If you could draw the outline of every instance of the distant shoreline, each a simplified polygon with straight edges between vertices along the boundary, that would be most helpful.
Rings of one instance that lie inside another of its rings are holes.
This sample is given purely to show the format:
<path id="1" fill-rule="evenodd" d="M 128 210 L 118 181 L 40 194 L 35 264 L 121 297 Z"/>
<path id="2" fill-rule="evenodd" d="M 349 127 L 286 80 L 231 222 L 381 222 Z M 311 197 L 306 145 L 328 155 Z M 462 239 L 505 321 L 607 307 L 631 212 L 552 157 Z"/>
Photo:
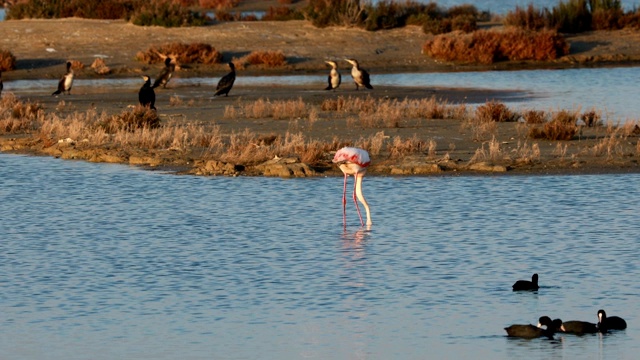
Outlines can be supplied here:
<path id="1" fill-rule="evenodd" d="M 194 65 L 181 70 L 177 76 L 218 78 L 228 71 L 225 62 L 255 50 L 281 50 L 287 57 L 289 64 L 276 70 L 257 66 L 240 70 L 245 75 L 267 75 L 326 74 L 328 69 L 323 60 L 353 57 L 372 73 L 467 71 L 509 69 L 563 68 L 595 66 L 636 66 L 640 61 L 640 32 L 626 30 L 588 33 L 569 37 L 572 48 L 571 55 L 551 63 L 515 62 L 483 66 L 438 63 L 420 53 L 420 47 L 428 36 L 415 26 L 385 31 L 371 32 L 353 28 L 318 29 L 304 21 L 274 22 L 235 22 L 195 28 L 138 27 L 120 20 L 108 21 L 71 18 L 55 20 L 0 21 L 0 35 L 6 40 L 1 47 L 11 51 L 18 59 L 18 70 L 3 73 L 4 82 L 23 79 L 59 79 L 65 61 L 71 59 L 85 63 L 85 68 L 76 72 L 77 78 L 100 78 L 89 66 L 98 55 L 105 56 L 105 62 L 113 71 L 107 78 L 137 77 L 146 73 L 153 75 L 159 73 L 160 65 L 146 65 L 135 60 L 135 54 L 151 46 L 172 42 L 203 42 L 211 44 L 223 54 L 223 63 L 211 66 Z M 527 137 L 525 128 L 519 123 L 497 123 L 493 131 L 505 159 L 480 161 L 474 155 L 487 150 L 491 136 L 477 138 L 470 129 L 463 128 L 464 119 L 437 120 L 401 119 L 397 125 L 358 126 L 358 114 L 317 111 L 318 120 L 225 117 L 226 108 L 235 107 L 240 111 L 243 103 L 265 98 L 281 101 L 301 99 L 308 107 L 320 109 L 324 99 L 341 97 L 371 98 L 377 101 L 396 99 L 420 99 L 434 95 L 421 89 L 375 86 L 373 91 L 354 91 L 346 64 L 340 64 L 344 83 L 338 92 L 301 92 L 294 86 L 277 86 L 264 93 L 264 87 L 246 87 L 241 94 L 232 90 L 229 97 L 211 99 L 198 94 L 213 91 L 205 87 L 171 87 L 157 92 L 158 100 L 164 104 L 159 114 L 163 123 L 185 124 L 198 123 L 208 129 L 218 126 L 224 137 L 246 130 L 258 136 L 283 136 L 287 133 L 300 133 L 308 141 L 316 140 L 329 143 L 335 138 L 353 144 L 382 132 L 389 143 L 396 137 L 409 141 L 415 136 L 422 140 L 436 142 L 432 154 L 413 154 L 399 158 L 384 153 L 373 156 L 369 174 L 406 176 L 425 175 L 498 174 L 583 174 L 640 172 L 638 135 L 630 133 L 608 142 L 611 130 L 604 127 L 584 129 L 579 140 L 563 141 L 534 140 Z M 241 171 L 232 170 L 239 164 L 212 164 L 208 158 L 201 158 L 202 149 L 162 150 L 126 149 L 110 146 L 88 147 L 57 142 L 69 136 L 46 140 L 54 143 L 45 144 L 34 134 L 27 132 L 1 135 L 0 147 L 4 152 L 38 154 L 100 162 L 116 162 L 154 168 L 178 169 L 180 173 L 208 175 L 264 175 L 269 171 L 250 163 Z M 95 109 L 108 115 L 120 114 L 136 103 L 135 89 L 131 91 L 100 94 L 72 92 L 71 96 L 38 98 L 45 112 L 62 118 Z M 312 173 L 297 175 L 281 164 L 268 165 L 283 168 L 282 172 L 270 172 L 271 176 L 320 176 L 341 174 L 330 162 L 309 165 Z M 441 101 L 458 101 L 474 94 L 471 89 L 450 89 L 437 94 Z M 171 97 L 181 100 L 167 107 Z M 4 95 L 12 91 L 5 86 Z M 70 139 L 78 143 L 84 139 Z"/>

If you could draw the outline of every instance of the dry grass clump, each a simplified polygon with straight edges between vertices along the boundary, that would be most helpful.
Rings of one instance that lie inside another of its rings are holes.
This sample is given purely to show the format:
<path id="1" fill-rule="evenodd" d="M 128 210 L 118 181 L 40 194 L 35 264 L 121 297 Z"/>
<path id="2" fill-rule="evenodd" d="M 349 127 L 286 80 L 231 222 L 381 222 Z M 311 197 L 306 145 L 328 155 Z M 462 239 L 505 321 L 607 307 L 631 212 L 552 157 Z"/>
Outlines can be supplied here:
<path id="1" fill-rule="evenodd" d="M 27 101 L 20 101 L 11 93 L 6 93 L 0 100 L 0 134 L 24 132 L 23 131 L 34 129 L 36 119 L 43 116 L 44 114 L 42 107 L 40 104 Z"/>
<path id="2" fill-rule="evenodd" d="M 245 116 L 251 118 L 293 119 L 298 118 L 310 117 L 312 108 L 308 105 L 300 97 L 296 100 L 288 100 L 272 101 L 268 99 L 261 98 L 255 101 L 243 103 L 239 104 L 238 108 L 231 106 L 225 107 L 224 118 L 236 118 L 239 116 Z"/>
<path id="3" fill-rule="evenodd" d="M 602 125 L 601 117 L 602 119 L 601 113 L 595 110 L 590 110 L 582 114 L 581 118 L 586 126 L 589 127 L 593 127 L 597 126 Z"/>
<path id="4" fill-rule="evenodd" d="M 546 16 L 547 12 L 545 10 L 536 8 L 531 2 L 526 9 L 519 6 L 516 6 L 515 10 L 508 12 L 503 21 L 504 24 L 508 26 L 516 26 L 528 30 L 538 31 L 549 27 L 549 23 Z"/>
<path id="5" fill-rule="evenodd" d="M 444 101 L 439 100 L 434 97 L 419 99 L 405 99 L 401 101 L 386 98 L 378 99 L 368 96 L 363 98 L 359 97 L 340 97 L 326 99 L 321 103 L 320 107 L 322 111 L 326 111 L 344 113 L 355 113 L 362 117 L 368 116 L 375 119 L 382 119 L 383 121 L 374 121 L 372 123 L 392 125 L 391 127 L 396 127 L 400 120 L 406 118 L 439 119 L 460 119 L 466 116 L 467 110 L 465 104 L 455 105 L 451 105 Z M 373 121 L 365 121 L 371 123 Z"/>
<path id="6" fill-rule="evenodd" d="M 371 155 L 376 156 L 380 154 L 383 148 L 385 140 L 389 138 L 389 136 L 386 136 L 384 132 L 382 131 L 376 133 L 376 134 L 365 139 L 360 139 L 359 147 L 361 147 L 368 150 Z M 342 146 L 337 146 L 333 148 L 336 149 Z"/>
<path id="7" fill-rule="evenodd" d="M 544 111 L 538 110 L 527 110 L 522 113 L 523 120 L 524 119 L 525 124 L 541 124 L 545 122 L 546 120 L 546 114 Z"/>
<path id="8" fill-rule="evenodd" d="M 243 62 L 252 65 L 263 65 L 267 67 L 277 67 L 286 65 L 287 63 L 286 57 L 282 51 L 254 51 L 243 58 Z"/>
<path id="9" fill-rule="evenodd" d="M 292 133 L 288 132 L 281 136 L 270 135 L 264 136 L 259 136 L 246 129 L 242 132 L 238 133 L 233 133 L 229 136 L 227 145 L 221 148 L 220 152 L 211 155 L 217 157 L 221 161 L 225 162 L 245 164 L 260 163 L 277 157 L 293 157 L 297 156 L 309 163 L 314 163 L 319 161 L 324 153 L 328 151 L 334 145 L 325 144 L 315 141 L 308 142 L 302 133 Z"/>
<path id="10" fill-rule="evenodd" d="M 551 121 L 547 122 L 541 127 L 532 127 L 529 132 L 529 137 L 536 139 L 561 140 L 571 140 L 578 133 L 578 127 L 576 123 L 579 115 L 575 112 L 571 112 L 566 110 L 560 110 L 560 111 L 553 113 Z"/>
<path id="11" fill-rule="evenodd" d="M 210 65 L 222 62 L 222 54 L 218 52 L 215 48 L 208 44 L 202 43 L 194 43 L 188 44 L 175 42 L 156 46 L 152 46 L 145 51 L 141 51 L 136 54 L 136 60 L 144 62 L 148 64 L 162 63 L 166 57 L 173 57 L 178 63 L 187 64 L 200 63 Z"/>
<path id="12" fill-rule="evenodd" d="M 138 105 L 131 111 L 125 111 L 118 115 L 116 115 L 106 119 L 100 125 L 107 133 L 115 133 L 119 131 L 134 131 L 137 129 L 154 129 L 160 127 L 160 119 L 156 111 L 140 105 Z"/>
<path id="13" fill-rule="evenodd" d="M 111 73 L 111 69 L 107 66 L 103 58 L 97 58 L 92 62 L 91 67 L 95 72 L 96 74 L 101 75 L 107 75 Z"/>
<path id="14" fill-rule="evenodd" d="M 485 162 L 499 162 L 505 159 L 506 155 L 503 151 L 499 143 L 494 136 L 491 140 L 482 144 L 481 148 L 477 149 L 473 156 L 469 161 L 470 164 L 474 163 Z M 488 147 L 485 149 L 485 145 Z"/>
<path id="15" fill-rule="evenodd" d="M 481 30 L 468 34 L 455 33 L 439 35 L 427 41 L 423 46 L 423 53 L 439 60 L 472 63 L 490 64 L 500 61 L 516 61 L 529 60 L 544 61 L 553 60 L 569 53 L 569 46 L 565 39 L 557 32 L 548 30 L 537 32 L 530 32 L 514 28 L 503 31 L 491 31 Z"/>
<path id="16" fill-rule="evenodd" d="M 504 104 L 500 102 L 494 101 L 489 101 L 484 104 L 477 107 L 475 113 L 476 118 L 480 121 L 487 122 L 506 122 L 515 121 L 517 115 L 513 112 Z"/>
<path id="17" fill-rule="evenodd" d="M 640 128 L 637 123 L 638 122 L 630 121 L 620 126 L 616 126 L 609 124 L 606 129 L 607 135 L 592 147 L 588 150 L 593 156 L 605 156 L 609 159 L 613 158 L 616 155 L 626 155 L 628 139 L 631 136 L 636 136 L 640 134 Z"/>
<path id="18" fill-rule="evenodd" d="M 81 61 L 77 60 L 69 60 L 69 61 L 71 64 L 71 68 L 74 70 L 80 70 L 84 69 L 85 65 Z"/>
<path id="19" fill-rule="evenodd" d="M 0 49 L 0 71 L 6 71 L 15 70 L 16 62 L 16 57 L 9 51 Z"/>
<path id="20" fill-rule="evenodd" d="M 427 142 L 420 140 L 414 133 L 413 137 L 407 139 L 403 139 L 399 136 L 394 137 L 392 143 L 388 146 L 388 151 L 390 155 L 390 158 L 401 158 L 411 154 L 422 153 L 428 148 Z"/>

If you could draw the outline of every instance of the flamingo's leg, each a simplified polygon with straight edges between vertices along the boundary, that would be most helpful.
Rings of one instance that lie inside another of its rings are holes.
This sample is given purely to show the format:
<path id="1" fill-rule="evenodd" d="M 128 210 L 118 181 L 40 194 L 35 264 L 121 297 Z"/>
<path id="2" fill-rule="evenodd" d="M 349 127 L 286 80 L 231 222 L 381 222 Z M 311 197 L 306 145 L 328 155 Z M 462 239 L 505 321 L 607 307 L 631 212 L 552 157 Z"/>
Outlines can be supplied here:
<path id="1" fill-rule="evenodd" d="M 360 175 L 360 174 L 356 172 L 354 175 L 354 181 L 353 200 L 355 205 L 361 222 L 361 225 L 364 225 L 364 222 L 362 218 L 360 209 L 357 201 L 356 192 L 356 187 L 358 182 L 358 178 Z"/>
<path id="2" fill-rule="evenodd" d="M 347 175 L 345 172 L 344 177 L 343 195 L 342 199 L 343 211 L 343 225 L 347 226 L 346 225 L 346 195 L 347 179 Z"/>

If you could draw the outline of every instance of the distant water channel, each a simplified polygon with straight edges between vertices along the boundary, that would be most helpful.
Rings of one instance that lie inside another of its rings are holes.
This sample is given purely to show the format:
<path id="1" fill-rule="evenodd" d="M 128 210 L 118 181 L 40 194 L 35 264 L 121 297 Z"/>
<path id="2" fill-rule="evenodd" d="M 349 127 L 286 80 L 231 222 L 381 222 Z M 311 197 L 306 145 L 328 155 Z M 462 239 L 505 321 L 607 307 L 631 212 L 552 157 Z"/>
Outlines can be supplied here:
<path id="1" fill-rule="evenodd" d="M 0 359 L 496 359 L 636 359 L 640 349 L 640 259 L 638 208 L 640 175 L 450 177 L 366 177 L 363 189 L 372 207 L 374 225 L 369 229 L 360 228 L 352 203 L 348 202 L 347 227 L 343 230 L 340 201 L 343 181 L 340 177 L 305 179 L 194 177 L 139 170 L 132 167 L 0 154 Z M 554 341 L 507 339 L 503 328 L 511 324 L 536 322 L 540 315 L 595 322 L 598 308 L 627 319 L 629 329 L 605 335 L 557 336 Z M 540 274 L 541 290 L 529 294 L 510 291 L 514 280 L 529 278 L 534 271 Z"/>
<path id="2" fill-rule="evenodd" d="M 615 123 L 640 119 L 640 103 L 637 99 L 637 79 L 640 79 L 640 67 L 617 67 L 613 68 L 585 68 L 577 69 L 467 72 L 381 74 L 372 74 L 373 85 L 418 87 L 425 89 L 425 97 L 438 96 L 438 92 L 448 88 L 517 91 L 519 95 L 512 98 L 503 99 L 505 103 L 514 109 L 533 109 L 553 111 L 562 109 L 587 111 L 593 109 L 601 111 L 604 119 Z M 296 85 L 303 86 L 312 91 L 320 91 L 326 85 L 324 75 L 298 75 L 294 76 L 238 76 L 235 87 L 253 86 Z M 127 89 L 135 92 L 140 87 L 140 78 L 123 79 L 77 79 L 74 83 L 74 93 Z M 18 80 L 5 82 L 5 91 L 12 91 L 18 95 L 25 96 L 35 95 L 48 96 L 56 86 L 57 80 Z M 215 88 L 219 78 L 180 78 L 178 76 L 171 81 L 174 87 L 206 86 Z M 354 88 L 350 75 L 344 74 L 343 83 L 339 91 L 346 96 L 352 93 Z M 486 100 L 493 100 L 488 93 Z"/>

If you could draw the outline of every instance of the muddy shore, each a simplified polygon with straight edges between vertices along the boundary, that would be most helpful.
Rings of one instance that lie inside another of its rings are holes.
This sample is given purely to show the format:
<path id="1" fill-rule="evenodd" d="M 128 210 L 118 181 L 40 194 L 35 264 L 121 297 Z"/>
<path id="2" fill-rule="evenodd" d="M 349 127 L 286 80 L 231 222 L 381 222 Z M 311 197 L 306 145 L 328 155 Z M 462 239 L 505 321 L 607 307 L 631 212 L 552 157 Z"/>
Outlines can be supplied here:
<path id="1" fill-rule="evenodd" d="M 384 153 L 374 157 L 369 174 L 391 175 L 620 173 L 640 171 L 637 134 L 631 133 L 619 139 L 607 149 L 601 149 L 612 130 L 606 127 L 584 128 L 572 141 L 533 140 L 526 137 L 526 128 L 520 123 L 498 123 L 492 135 L 501 146 L 504 156 L 499 160 L 470 162 L 477 150 L 488 146 L 488 139 L 478 139 L 462 126 L 462 119 L 417 121 L 409 118 L 397 126 L 386 128 L 359 128 L 347 125 L 347 114 L 320 113 L 319 120 L 310 125 L 303 119 L 274 119 L 224 118 L 225 107 L 266 97 L 272 100 L 301 99 L 312 106 L 320 106 L 325 99 L 333 97 L 370 97 L 382 99 L 420 99 L 434 96 L 441 101 L 456 104 L 480 104 L 486 101 L 504 99 L 515 94 L 464 89 L 412 88 L 376 86 L 372 92 L 355 91 L 346 65 L 342 65 L 343 85 L 335 93 L 322 91 L 327 70 L 324 60 L 356 57 L 372 73 L 456 71 L 531 68 L 562 68 L 588 66 L 635 66 L 640 60 L 640 33 L 632 31 L 596 32 L 569 37 L 572 52 L 563 58 L 549 63 L 522 62 L 483 66 L 439 63 L 421 54 L 421 45 L 428 37 L 417 27 L 375 32 L 349 28 L 316 29 L 305 21 L 279 22 L 247 22 L 227 23 L 198 28 L 169 29 L 152 27 L 139 27 L 120 21 L 64 19 L 60 20 L 28 20 L 0 22 L 1 48 L 9 50 L 18 58 L 18 70 L 3 73 L 5 92 L 11 92 L 11 81 L 23 79 L 57 79 L 63 71 L 63 63 L 72 58 L 88 66 L 76 72 L 78 78 L 101 78 L 89 66 L 97 56 L 103 57 L 112 71 L 106 78 L 128 78 L 148 73 L 153 76 L 160 71 L 160 65 L 146 65 L 135 60 L 135 54 L 149 47 L 170 42 L 207 42 L 223 53 L 224 62 L 256 50 L 281 50 L 287 57 L 288 65 L 279 68 L 247 67 L 237 75 L 319 74 L 318 86 L 285 85 L 266 89 L 260 86 L 237 86 L 228 97 L 212 98 L 213 86 L 180 86 L 178 82 L 157 91 L 160 119 L 173 124 L 200 123 L 218 126 L 223 134 L 246 130 L 265 135 L 281 135 L 287 132 L 301 132 L 306 138 L 328 142 L 337 137 L 344 141 L 352 141 L 384 131 L 385 136 L 434 140 L 438 144 L 432 153 L 393 159 Z M 313 176 L 339 173 L 329 163 L 312 165 L 300 174 L 291 169 L 301 166 L 281 163 L 266 165 L 283 171 L 265 170 L 264 164 L 213 164 L 214 159 L 198 158 L 199 149 L 182 149 L 178 151 L 147 151 L 143 149 L 88 149 L 63 143 L 43 144 L 31 134 L 5 134 L 0 139 L 0 150 L 8 152 L 43 154 L 65 158 L 127 163 L 156 168 L 174 169 L 182 173 L 199 174 L 298 176 Z M 117 92 L 76 86 L 69 97 L 52 97 L 48 91 L 21 96 L 41 104 L 46 111 L 62 116 L 91 109 L 109 114 L 121 113 L 137 102 L 137 87 Z M 201 77 L 218 78 L 227 71 L 225 64 L 210 66 L 190 66 L 177 71 L 176 78 Z M 523 147 L 536 144 L 541 155 L 532 161 L 525 161 L 519 154 Z M 179 104 L 171 104 L 171 98 L 183 99 Z"/>

